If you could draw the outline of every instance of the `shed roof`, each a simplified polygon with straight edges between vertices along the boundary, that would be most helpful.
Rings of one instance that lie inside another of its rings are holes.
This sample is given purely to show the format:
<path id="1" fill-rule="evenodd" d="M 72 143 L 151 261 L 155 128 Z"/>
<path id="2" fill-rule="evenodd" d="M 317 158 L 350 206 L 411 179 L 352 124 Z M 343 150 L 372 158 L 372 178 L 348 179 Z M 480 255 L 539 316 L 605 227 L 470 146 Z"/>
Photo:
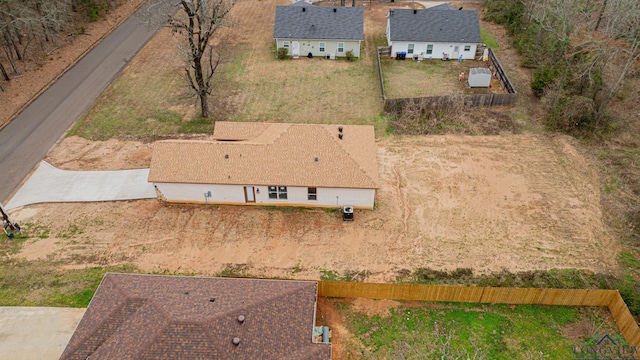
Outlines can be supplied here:
<path id="1" fill-rule="evenodd" d="M 60 359 L 202 359 L 255 359 L 262 358 L 303 359 L 331 359 L 331 348 L 329 344 L 313 344 L 312 332 L 315 321 L 315 307 L 317 292 L 317 282 L 243 279 L 184 277 L 108 273 L 103 280 Z M 239 345 L 232 343 L 235 337 L 239 338 Z M 238 320 L 242 314 L 244 321 Z"/>
<path id="2" fill-rule="evenodd" d="M 302 6 L 298 2 L 293 6 L 277 6 L 276 10 L 274 30 L 274 39 L 320 39 L 343 40 L 364 40 L 364 13 L 362 7 L 348 7 Z"/>
<path id="3" fill-rule="evenodd" d="M 291 186 L 313 187 L 360 188 L 376 188 L 378 184 L 378 174 L 374 127 L 362 125 L 343 125 L 343 138 L 339 139 L 339 125 L 311 124 L 255 123 L 216 122 L 214 133 L 216 141 L 168 140 L 155 142 L 148 181 L 159 183 L 182 183 Z"/>
<path id="4" fill-rule="evenodd" d="M 481 43 L 479 24 L 479 16 L 477 11 L 465 10 L 442 10 L 424 9 L 420 10 L 404 9 L 390 9 L 388 16 L 390 24 L 390 41 L 442 42 L 465 43 Z"/>

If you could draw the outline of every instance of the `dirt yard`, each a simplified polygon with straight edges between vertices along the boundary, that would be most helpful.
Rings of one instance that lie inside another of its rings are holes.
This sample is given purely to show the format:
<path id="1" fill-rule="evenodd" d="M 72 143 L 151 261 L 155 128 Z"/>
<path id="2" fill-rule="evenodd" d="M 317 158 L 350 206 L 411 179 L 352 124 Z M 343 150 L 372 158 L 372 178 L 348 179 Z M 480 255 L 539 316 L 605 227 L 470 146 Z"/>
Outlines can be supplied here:
<path id="1" fill-rule="evenodd" d="M 378 156 L 381 180 L 375 210 L 356 212 L 356 222 L 342 222 L 337 212 L 318 210 L 267 209 L 258 207 L 169 205 L 153 200 L 81 204 L 44 204 L 27 206 L 12 212 L 15 219 L 33 229 L 47 233 L 48 237 L 29 240 L 19 256 L 29 259 L 47 258 L 63 261 L 73 267 L 132 262 L 145 271 L 193 273 L 211 275 L 227 269 L 241 269 L 251 275 L 317 279 L 325 271 L 360 273 L 370 281 L 391 281 L 400 270 L 426 267 L 445 271 L 467 266 L 478 273 L 563 268 L 579 268 L 599 272 L 615 269 L 616 246 L 613 238 L 606 233 L 601 214 L 597 170 L 576 151 L 569 138 L 524 135 L 485 137 L 443 136 L 389 137 L 378 140 Z M 151 144 L 117 141 L 93 142 L 72 136 L 51 152 L 48 161 L 65 169 L 110 169 L 143 167 L 149 164 Z"/>
<path id="2" fill-rule="evenodd" d="M 290 210 L 224 206 L 218 207 L 167 205 L 154 200 L 82 204 L 48 204 L 32 205 L 13 211 L 12 216 L 39 236 L 27 242 L 20 256 L 30 259 L 45 258 L 63 260 L 70 268 L 131 262 L 146 271 L 216 274 L 226 269 L 240 269 L 252 275 L 316 279 L 324 271 L 357 272 L 371 281 L 390 281 L 400 270 L 427 267 L 442 270 L 470 267 L 476 272 L 513 271 L 558 268 L 580 268 L 598 272 L 615 270 L 616 245 L 603 224 L 599 193 L 600 186 L 596 169 L 581 156 L 568 137 L 518 136 L 473 137 L 453 136 L 383 137 L 378 140 L 378 154 L 381 182 L 375 210 L 358 212 L 354 223 L 342 223 L 338 213 L 324 210 Z M 140 168 L 149 166 L 152 144 L 114 139 L 103 142 L 69 137 L 51 151 L 47 160 L 62 169 L 95 170 Z M 148 79 L 142 72 L 179 67 L 173 56 L 150 56 L 171 44 L 161 32 L 134 60 L 123 75 L 133 79 Z M 265 65 L 265 52 L 254 52 L 246 55 L 238 71 L 247 79 L 266 76 L 274 70 Z M 239 19 L 239 26 L 251 29 L 249 19 L 256 19 L 264 27 L 274 20 L 256 10 L 282 1 L 239 2 L 237 6 L 246 17 Z M 372 4 L 365 22 L 366 41 L 369 47 L 377 33 L 383 32 L 387 4 Z M 241 45 L 254 41 L 265 51 L 268 37 L 256 27 L 254 31 L 238 32 L 235 42 Z M 171 109 L 189 115 L 194 109 L 172 105 Z M 331 67 L 343 67 L 348 63 L 321 61 Z M 328 109 L 314 109 L 316 114 L 334 114 Z M 303 70 L 306 60 L 291 63 Z M 373 66 L 369 53 L 361 62 Z M 238 93 L 232 96 L 256 96 Z"/>

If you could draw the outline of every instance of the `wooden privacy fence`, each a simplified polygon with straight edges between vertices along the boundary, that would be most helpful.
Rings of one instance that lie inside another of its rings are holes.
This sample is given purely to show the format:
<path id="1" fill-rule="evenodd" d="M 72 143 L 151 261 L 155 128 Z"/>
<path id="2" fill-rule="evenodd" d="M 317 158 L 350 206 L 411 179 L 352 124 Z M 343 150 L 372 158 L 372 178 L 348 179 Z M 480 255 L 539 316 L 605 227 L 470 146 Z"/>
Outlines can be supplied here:
<path id="1" fill-rule="evenodd" d="M 345 297 L 402 300 L 454 302 L 481 303 L 550 305 L 593 306 L 608 307 L 624 339 L 632 346 L 640 346 L 640 329 L 617 290 L 585 289 L 514 288 L 503 288 L 402 284 L 362 283 L 326 281 L 318 281 L 318 296 L 327 297 Z"/>
<path id="2" fill-rule="evenodd" d="M 384 110 L 388 112 L 397 112 L 406 107 L 412 105 L 417 105 L 432 108 L 448 108 L 452 107 L 457 103 L 466 106 L 478 107 L 483 106 L 506 106 L 513 105 L 517 98 L 517 94 L 508 94 L 483 94 L 465 95 L 439 96 L 411 98 L 384 99 Z"/>
<path id="3" fill-rule="evenodd" d="M 382 72 L 380 59 L 382 55 L 385 55 L 390 56 L 391 51 L 390 47 L 378 47 L 377 50 L 377 61 L 379 80 L 381 89 L 381 93 L 383 102 L 385 102 L 386 97 L 385 94 L 384 84 Z"/>
<path id="4" fill-rule="evenodd" d="M 506 93 L 511 94 L 516 94 L 517 92 L 514 86 L 508 77 L 502 65 L 495 54 L 492 48 L 488 48 L 488 56 L 490 65 L 495 69 L 497 76 L 500 81 L 502 86 Z"/>

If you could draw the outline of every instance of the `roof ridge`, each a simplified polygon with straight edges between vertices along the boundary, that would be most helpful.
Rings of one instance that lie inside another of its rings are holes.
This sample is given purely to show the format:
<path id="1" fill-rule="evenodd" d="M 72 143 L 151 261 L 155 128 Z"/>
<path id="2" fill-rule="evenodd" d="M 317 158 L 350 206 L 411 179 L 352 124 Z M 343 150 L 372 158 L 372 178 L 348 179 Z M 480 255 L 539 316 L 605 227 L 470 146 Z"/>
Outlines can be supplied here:
<path id="1" fill-rule="evenodd" d="M 374 187 L 377 187 L 378 185 L 366 170 L 361 166 L 360 162 L 355 159 L 352 153 L 345 147 L 343 145 L 338 139 L 333 136 L 329 130 L 329 127 L 323 124 L 319 124 L 322 128 L 327 134 L 329 138 L 341 148 L 348 156 L 351 161 L 355 164 L 357 169 L 359 169 L 362 174 L 367 178 Z"/>
<path id="2" fill-rule="evenodd" d="M 69 349 L 68 355 L 76 353 L 98 330 L 102 328 L 104 324 L 111 319 L 113 315 L 119 311 L 129 303 L 132 298 L 126 294 L 120 286 L 118 286 L 117 281 L 113 280 L 109 276 L 110 285 L 114 286 L 116 291 L 120 294 L 123 301 L 104 317 L 101 321 L 97 322 L 93 329 L 84 336 L 79 338 L 77 341 L 77 345 Z M 102 283 L 107 279 L 106 274 L 105 277 L 101 282 Z M 102 344 L 108 340 L 105 338 L 101 343 Z M 99 345 L 94 351 L 98 349 L 101 345 Z"/>

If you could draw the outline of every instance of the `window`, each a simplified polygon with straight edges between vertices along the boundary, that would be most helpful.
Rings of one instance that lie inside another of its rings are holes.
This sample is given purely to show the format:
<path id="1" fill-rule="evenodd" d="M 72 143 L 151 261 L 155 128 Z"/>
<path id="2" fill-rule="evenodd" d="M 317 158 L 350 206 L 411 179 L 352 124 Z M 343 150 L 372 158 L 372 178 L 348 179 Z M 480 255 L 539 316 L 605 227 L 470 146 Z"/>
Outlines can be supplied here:
<path id="1" fill-rule="evenodd" d="M 407 53 L 409 54 L 413 54 L 414 52 L 414 44 L 408 44 L 408 49 Z"/>
<path id="2" fill-rule="evenodd" d="M 465 45 L 464 47 L 464 51 L 468 52 L 469 51 L 470 51 L 471 46 L 469 45 Z"/>
<path id="3" fill-rule="evenodd" d="M 337 52 L 340 53 L 344 52 L 344 43 L 338 43 Z"/>
<path id="4" fill-rule="evenodd" d="M 287 199 L 287 187 L 283 187 L 281 186 L 279 187 L 278 188 L 278 195 L 279 199 Z"/>
<path id="5" fill-rule="evenodd" d="M 433 52 L 433 45 L 427 45 L 427 49 L 426 54 L 432 54 Z"/>
<path id="6" fill-rule="evenodd" d="M 290 43 L 288 41 L 284 41 L 283 44 L 283 48 L 289 48 Z"/>
<path id="7" fill-rule="evenodd" d="M 319 52 L 325 52 L 325 44 L 324 42 L 320 42 L 319 45 Z"/>
<path id="8" fill-rule="evenodd" d="M 313 187 L 309 187 L 308 190 L 308 200 L 312 201 L 316 201 L 317 199 L 317 188 Z"/>
<path id="9" fill-rule="evenodd" d="M 282 200 L 287 199 L 287 187 L 281 186 L 269 186 L 268 189 L 269 195 L 269 199 L 280 199 Z"/>

